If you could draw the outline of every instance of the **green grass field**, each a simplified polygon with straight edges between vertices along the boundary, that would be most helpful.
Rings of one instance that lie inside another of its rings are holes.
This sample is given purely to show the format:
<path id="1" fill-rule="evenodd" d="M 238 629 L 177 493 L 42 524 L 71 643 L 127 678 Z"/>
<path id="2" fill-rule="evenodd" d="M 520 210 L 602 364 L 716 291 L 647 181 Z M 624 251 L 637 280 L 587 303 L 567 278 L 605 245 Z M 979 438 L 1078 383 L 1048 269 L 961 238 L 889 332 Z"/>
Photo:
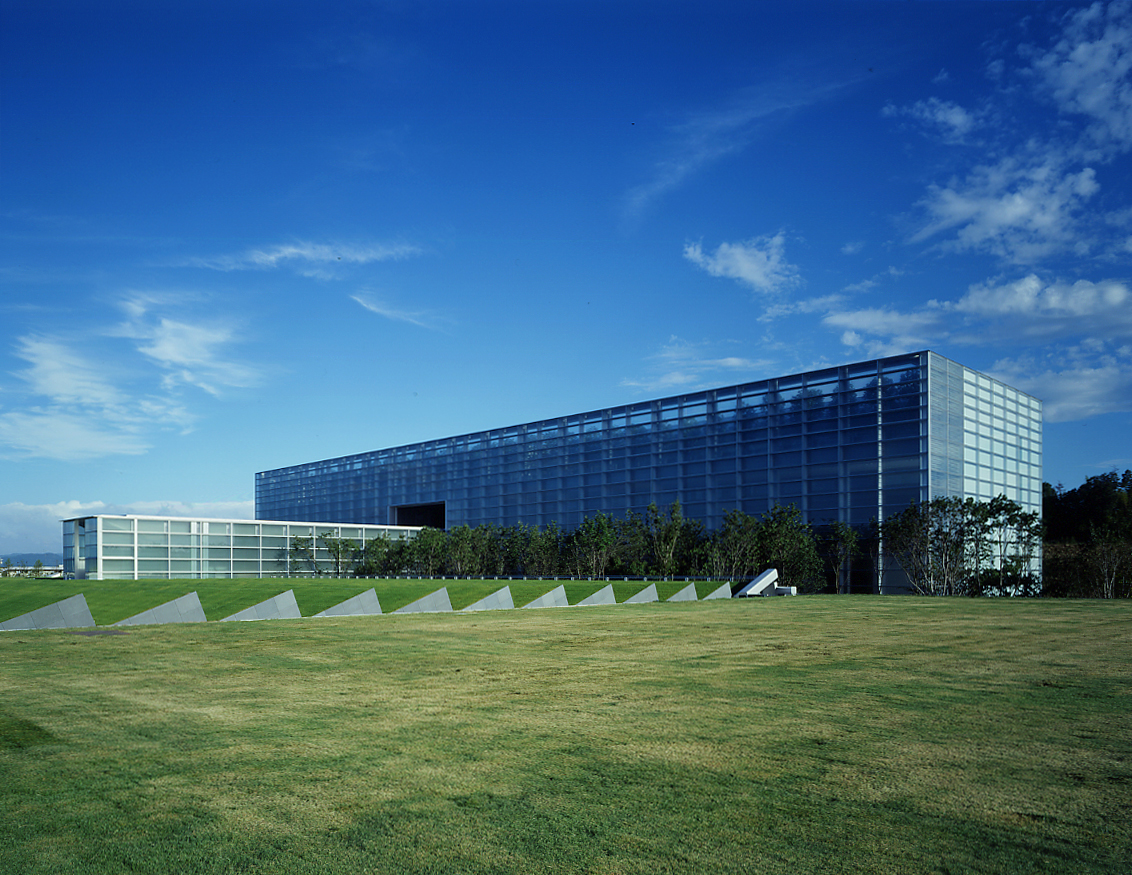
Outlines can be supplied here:
<path id="1" fill-rule="evenodd" d="M 506 585 L 510 587 L 515 605 L 520 607 L 562 584 L 572 605 L 607 585 L 605 581 L 533 580 L 372 580 L 341 578 L 299 579 L 246 578 L 238 579 L 106 581 L 86 580 L 28 580 L 15 578 L 0 582 L 0 622 L 80 593 L 84 595 L 96 624 L 109 625 L 196 590 L 208 620 L 218 620 L 291 589 L 303 616 L 310 617 L 374 586 L 384 613 L 389 613 L 445 586 L 454 610 L 460 610 Z M 623 602 L 649 585 L 641 581 L 618 581 L 613 583 L 617 602 Z M 688 585 L 685 581 L 656 581 L 658 597 L 663 601 Z M 718 587 L 719 583 L 698 582 L 696 588 L 701 598 Z"/>
<path id="2" fill-rule="evenodd" d="M 124 634 L 85 635 L 66 630 L 0 633 L 0 872 L 558 873 L 857 873 L 1127 873 L 1132 847 L 1132 603 L 819 596 L 612 607 L 129 628 Z M 104 619 L 88 582 L 84 588 L 97 621 Z M 299 596 L 304 613 L 321 608 Z"/>

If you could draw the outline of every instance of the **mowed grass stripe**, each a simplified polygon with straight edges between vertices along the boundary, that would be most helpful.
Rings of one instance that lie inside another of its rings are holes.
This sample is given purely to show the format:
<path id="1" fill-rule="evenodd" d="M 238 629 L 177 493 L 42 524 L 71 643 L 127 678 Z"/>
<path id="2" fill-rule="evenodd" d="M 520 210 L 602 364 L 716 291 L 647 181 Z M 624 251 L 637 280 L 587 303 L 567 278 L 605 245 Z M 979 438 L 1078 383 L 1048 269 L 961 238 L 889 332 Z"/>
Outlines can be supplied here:
<path id="1" fill-rule="evenodd" d="M 126 635 L 84 637 L 64 631 L 7 634 L 0 641 L 0 745 L 0 871 L 39 872 L 790 872 L 1124 872 L 1131 857 L 1132 603 L 810 597 L 626 607 L 132 628 Z"/>

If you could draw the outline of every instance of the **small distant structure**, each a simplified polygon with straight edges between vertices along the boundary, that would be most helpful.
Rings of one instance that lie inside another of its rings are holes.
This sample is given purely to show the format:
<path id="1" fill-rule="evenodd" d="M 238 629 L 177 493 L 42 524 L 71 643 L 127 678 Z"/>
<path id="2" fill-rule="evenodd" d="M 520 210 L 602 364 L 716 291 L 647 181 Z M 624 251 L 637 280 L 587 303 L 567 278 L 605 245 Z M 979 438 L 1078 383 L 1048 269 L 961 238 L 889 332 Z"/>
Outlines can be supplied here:
<path id="1" fill-rule="evenodd" d="M 0 577 L 20 577 L 46 579 L 61 579 L 63 575 L 63 565 L 43 565 L 42 562 L 31 565 L 6 562 L 0 566 Z"/>
<path id="2" fill-rule="evenodd" d="M 778 569 L 770 568 L 760 574 L 735 593 L 734 597 L 738 598 L 753 597 L 761 597 L 777 595 L 797 595 L 797 590 L 795 586 L 778 586 Z"/>

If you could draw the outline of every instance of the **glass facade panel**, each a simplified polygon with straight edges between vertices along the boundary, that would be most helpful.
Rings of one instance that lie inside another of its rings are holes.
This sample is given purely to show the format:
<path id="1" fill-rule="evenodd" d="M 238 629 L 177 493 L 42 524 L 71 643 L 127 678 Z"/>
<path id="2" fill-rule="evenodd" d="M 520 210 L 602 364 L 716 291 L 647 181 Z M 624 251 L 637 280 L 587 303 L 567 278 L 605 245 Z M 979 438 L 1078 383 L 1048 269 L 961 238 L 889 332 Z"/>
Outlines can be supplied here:
<path id="1" fill-rule="evenodd" d="M 915 491 L 919 499 L 963 489 L 967 480 L 1024 494 L 1040 494 L 1040 485 L 1020 443 L 1032 433 L 1018 421 L 1025 418 L 1040 449 L 1040 402 L 927 351 L 543 421 L 262 472 L 256 475 L 256 515 L 262 519 L 348 520 L 368 524 L 395 524 L 417 505 L 443 506 L 445 527 L 486 523 L 577 526 L 585 514 L 600 510 L 616 516 L 679 499 L 690 516 L 689 505 L 703 506 L 702 522 L 708 530 L 718 528 L 726 510 L 739 504 L 748 512 L 762 513 L 779 501 L 841 494 L 839 519 L 855 522 L 851 508 L 872 506 L 874 515 Z M 825 498 L 802 509 L 828 521 L 835 503 Z M 977 470 L 966 478 L 962 460 L 968 448 L 987 454 L 974 459 Z M 846 482 L 870 474 L 868 486 Z M 1017 474 L 1017 488 L 1006 474 Z"/>

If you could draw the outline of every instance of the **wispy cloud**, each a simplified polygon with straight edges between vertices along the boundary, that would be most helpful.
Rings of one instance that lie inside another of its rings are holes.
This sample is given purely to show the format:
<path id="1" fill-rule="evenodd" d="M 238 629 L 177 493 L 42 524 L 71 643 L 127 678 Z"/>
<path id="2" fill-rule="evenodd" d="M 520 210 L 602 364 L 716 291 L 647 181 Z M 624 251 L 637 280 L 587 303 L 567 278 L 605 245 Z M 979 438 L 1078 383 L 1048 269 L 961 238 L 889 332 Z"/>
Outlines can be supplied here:
<path id="1" fill-rule="evenodd" d="M 724 383 L 741 381 L 761 369 L 766 370 L 772 362 L 740 356 L 720 354 L 719 346 L 734 347 L 740 344 L 736 341 L 722 343 L 690 342 L 673 335 L 657 354 L 650 357 L 648 361 L 652 376 L 635 379 L 622 379 L 621 385 L 651 392 L 668 392 L 691 391 Z"/>
<path id="2" fill-rule="evenodd" d="M 847 83 L 800 83 L 796 80 L 743 89 L 721 105 L 693 114 L 671 129 L 671 136 L 662 156 L 655 162 L 649 180 L 630 189 L 624 200 L 623 215 L 626 220 L 637 220 L 660 198 L 683 185 L 697 173 L 725 157 L 742 151 L 756 139 L 766 123 L 781 115 L 816 103 L 831 96 Z"/>
<path id="3" fill-rule="evenodd" d="M 359 244 L 337 243 L 317 243 L 306 240 L 260 248 L 250 249 L 239 253 L 208 257 L 198 257 L 186 260 L 185 265 L 225 271 L 256 269 L 264 270 L 288 267 L 305 276 L 323 279 L 332 278 L 336 267 L 344 265 L 356 265 L 399 260 L 420 255 L 423 250 L 416 245 L 404 242 Z"/>
<path id="4" fill-rule="evenodd" d="M 120 390 L 109 382 L 104 375 L 105 371 L 86 360 L 60 340 L 39 336 L 29 336 L 16 339 L 15 355 L 31 366 L 15 374 L 24 380 L 33 394 L 46 397 L 60 404 L 73 404 L 109 408 L 122 406 L 127 400 Z"/>
<path id="5" fill-rule="evenodd" d="M 916 102 L 910 106 L 898 107 L 890 103 L 883 108 L 882 114 L 889 117 L 908 117 L 920 123 L 934 135 L 942 138 L 944 142 L 957 144 L 967 142 L 969 135 L 983 123 L 980 114 L 969 110 L 953 102 L 932 97 Z"/>
<path id="6" fill-rule="evenodd" d="M 687 243 L 683 251 L 684 257 L 714 276 L 734 279 L 760 293 L 773 294 L 796 286 L 801 282 L 798 268 L 785 259 L 785 235 L 781 231 L 774 235 L 758 237 L 736 243 L 722 242 L 712 254 L 705 254 L 700 243 Z"/>
<path id="7" fill-rule="evenodd" d="M 234 324 L 216 319 L 194 323 L 184 318 L 174 319 L 154 311 L 164 304 L 162 296 L 134 295 L 121 302 L 121 307 L 128 318 L 107 333 L 136 341 L 137 350 L 162 368 L 164 373 L 162 384 L 168 390 L 182 384 L 195 386 L 216 397 L 224 388 L 249 387 L 259 384 L 262 375 L 258 369 L 227 354 L 227 349 L 236 343 L 236 328 Z"/>
<path id="8" fill-rule="evenodd" d="M 1042 353 L 1000 359 L 989 369 L 992 374 L 1023 390 L 1042 398 L 1044 419 L 1051 422 L 1077 421 L 1099 415 L 1132 411 L 1132 345 L 1115 346 L 1097 341 L 1086 341 L 1080 344 L 1060 345 L 1047 348 Z"/>
<path id="9" fill-rule="evenodd" d="M 82 461 L 114 455 L 139 455 L 149 450 L 150 444 L 137 423 L 122 420 L 109 411 L 98 411 L 87 408 L 71 411 L 63 407 L 51 406 L 15 411 L 0 411 L 0 457 L 11 459 L 32 458 L 47 458 L 68 461 Z"/>
<path id="10" fill-rule="evenodd" d="M 12 386 L 6 394 L 20 397 L 20 409 L 0 409 L 0 456 L 7 458 L 50 458 L 73 461 L 86 460 L 111 455 L 138 455 L 149 449 L 152 431 L 165 428 L 188 429 L 194 418 L 177 399 L 151 392 L 131 393 L 114 382 L 112 369 L 75 352 L 68 343 L 58 338 L 37 336 L 18 339 L 14 353 L 31 366 L 15 374 L 24 387 Z"/>
<path id="11" fill-rule="evenodd" d="M 238 360 L 228 352 L 239 340 L 235 323 L 216 320 L 196 321 L 184 314 L 184 297 L 180 302 L 177 319 L 164 314 L 173 307 L 160 295 L 132 294 L 119 302 L 125 320 L 110 326 L 87 325 L 81 341 L 63 336 L 30 335 L 15 340 L 12 353 L 28 365 L 12 373 L 16 381 L 8 384 L 0 397 L 8 403 L 0 411 L 0 457 L 12 459 L 39 458 L 80 461 L 115 455 L 145 454 L 158 431 L 189 431 L 197 418 L 183 389 L 195 387 L 215 397 L 229 390 L 257 385 L 262 379 L 261 369 Z"/>
<path id="12" fill-rule="evenodd" d="M 759 322 L 767 322 L 787 316 L 802 314 L 809 314 L 828 311 L 839 305 L 845 301 L 845 295 L 832 294 L 815 298 L 806 299 L 768 306 L 759 318 Z"/>
<path id="13" fill-rule="evenodd" d="M 1087 200 L 1100 190 L 1093 168 L 1070 170 L 1059 156 L 1052 152 L 1029 162 L 1010 157 L 991 165 L 978 166 L 963 180 L 956 179 L 944 185 L 932 185 L 921 204 L 928 217 L 926 222 L 911 238 L 912 242 L 922 242 L 945 231 L 954 231 L 953 238 L 941 244 L 942 248 L 957 251 L 987 252 L 1015 264 L 1030 264 L 1058 252 L 1069 250 L 1082 254 L 1088 251 L 1089 241 L 1080 234 L 1079 221 Z"/>
<path id="14" fill-rule="evenodd" d="M 423 328 L 435 328 L 435 318 L 430 314 L 424 311 L 408 311 L 391 306 L 385 302 L 374 297 L 371 293 L 363 291 L 349 297 L 368 311 L 392 320 L 405 322 Z"/>

